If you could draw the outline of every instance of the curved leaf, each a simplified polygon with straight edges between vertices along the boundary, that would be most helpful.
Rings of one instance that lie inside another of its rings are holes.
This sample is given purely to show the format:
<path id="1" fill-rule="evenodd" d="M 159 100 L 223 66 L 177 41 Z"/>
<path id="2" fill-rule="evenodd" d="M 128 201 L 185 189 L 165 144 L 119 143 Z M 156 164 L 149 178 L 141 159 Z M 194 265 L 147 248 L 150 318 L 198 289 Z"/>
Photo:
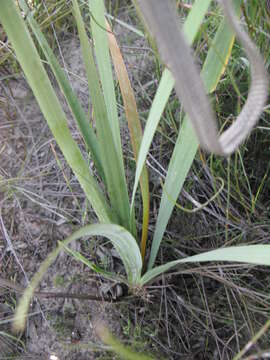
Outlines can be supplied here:
<path id="1" fill-rule="evenodd" d="M 61 106 L 44 68 L 29 32 L 23 20 L 18 7 L 14 1 L 1 1 L 0 20 L 15 51 L 18 60 L 25 74 L 27 80 L 36 98 L 42 112 L 67 162 L 75 174 L 89 201 L 93 207 L 100 221 L 106 223 L 113 221 L 113 216 L 105 198 L 93 176 L 91 176 L 88 165 L 84 159 L 78 146 L 74 140 L 68 127 L 65 114 Z"/>
<path id="2" fill-rule="evenodd" d="M 64 95 L 77 123 L 85 143 L 87 147 L 90 152 L 96 166 L 101 177 L 104 179 L 103 171 L 101 161 L 99 150 L 99 145 L 97 141 L 96 136 L 92 128 L 90 123 L 86 117 L 85 113 L 68 80 L 65 74 L 41 30 L 40 29 L 38 24 L 31 13 L 29 11 L 28 5 L 26 4 L 26 0 L 19 0 L 20 7 L 27 13 L 27 20 L 38 42 L 41 47 L 44 54 L 55 76 L 58 83 L 61 88 Z"/>
<path id="3" fill-rule="evenodd" d="M 140 283 L 142 286 L 157 276 L 169 270 L 177 265 L 185 263 L 221 261 L 239 262 L 260 265 L 265 265 L 270 266 L 270 245 L 248 245 L 246 246 L 239 246 L 224 248 L 206 252 L 201 254 L 192 256 L 182 259 L 173 261 L 163 265 L 159 266 L 147 271 L 145 275 L 141 277 Z"/>
<path id="4" fill-rule="evenodd" d="M 186 115 L 179 133 L 171 159 L 168 170 L 165 182 L 164 187 L 170 191 L 170 195 L 172 200 L 176 201 L 178 197 L 196 154 L 198 147 L 198 141 L 191 123 Z M 229 58 L 234 40 L 234 36 L 233 32 L 225 20 L 223 20 L 219 27 L 206 58 L 201 74 L 204 83 L 206 88 L 207 92 L 213 92 L 224 71 Z M 163 192 L 152 245 L 150 258 L 148 268 L 152 268 L 154 264 L 162 238 L 174 207 L 172 201 L 168 199 L 167 195 Z"/>
<path id="5" fill-rule="evenodd" d="M 62 244 L 66 246 L 73 241 L 85 236 L 103 236 L 109 239 L 119 254 L 124 265 L 127 274 L 127 278 L 130 285 L 135 285 L 139 283 L 141 275 L 142 266 L 142 262 L 139 248 L 133 236 L 126 230 L 118 225 L 110 224 L 95 224 L 83 227 L 64 240 Z M 50 253 L 46 259 L 41 265 L 28 286 L 21 299 L 15 313 L 14 324 L 14 328 L 16 331 L 23 330 L 30 301 L 36 288 L 42 279 L 50 265 L 55 261 L 63 246 L 59 245 L 55 250 Z"/>
<path id="6" fill-rule="evenodd" d="M 171 73 L 167 68 L 163 72 L 156 94 L 151 107 L 149 115 L 144 132 L 144 134 L 140 148 L 138 158 L 134 184 L 132 198 L 132 208 L 134 201 L 136 192 L 143 167 L 152 141 L 157 127 L 170 95 L 175 83 L 174 79 Z M 203 1 L 197 0 L 193 5 L 191 10 L 183 26 L 185 37 L 188 43 L 192 44 L 194 40 L 208 8 L 211 0 L 207 0 Z"/>

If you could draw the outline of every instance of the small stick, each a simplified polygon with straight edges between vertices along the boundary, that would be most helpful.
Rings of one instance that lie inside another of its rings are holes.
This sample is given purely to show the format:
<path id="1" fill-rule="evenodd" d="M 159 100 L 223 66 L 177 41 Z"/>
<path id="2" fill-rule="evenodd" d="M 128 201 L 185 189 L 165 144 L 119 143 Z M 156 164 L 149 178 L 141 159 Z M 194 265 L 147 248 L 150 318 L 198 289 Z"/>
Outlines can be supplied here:
<path id="1" fill-rule="evenodd" d="M 119 298 L 107 297 L 100 296 L 92 294 L 79 294 L 60 292 L 46 292 L 34 291 L 34 296 L 41 299 L 56 298 L 67 298 L 71 299 L 88 300 L 100 301 L 111 302 L 115 302 L 119 301 Z M 25 288 L 20 285 L 16 283 L 6 279 L 0 278 L 0 287 L 10 289 L 16 292 L 16 293 L 23 294 L 25 290 Z"/>

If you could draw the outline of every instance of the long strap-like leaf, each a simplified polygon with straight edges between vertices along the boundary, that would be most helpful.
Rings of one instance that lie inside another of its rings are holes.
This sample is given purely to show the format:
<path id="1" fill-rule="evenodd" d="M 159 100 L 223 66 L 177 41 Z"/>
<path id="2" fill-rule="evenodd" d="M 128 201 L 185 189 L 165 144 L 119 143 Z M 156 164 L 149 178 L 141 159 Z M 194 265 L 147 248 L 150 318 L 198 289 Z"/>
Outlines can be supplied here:
<path id="1" fill-rule="evenodd" d="M 20 7 L 22 8 L 25 13 L 28 13 L 27 20 L 47 60 L 50 65 L 53 72 L 62 91 L 66 98 L 68 104 L 73 114 L 81 133 L 87 147 L 90 152 L 99 173 L 104 181 L 103 169 L 102 168 L 99 147 L 94 131 L 92 128 L 90 123 L 85 114 L 85 113 L 68 80 L 65 73 L 61 67 L 58 61 L 48 43 L 45 37 L 40 29 L 38 24 L 31 13 L 25 0 L 19 0 Z"/>
<path id="2" fill-rule="evenodd" d="M 39 284 L 49 267 L 56 259 L 63 247 L 68 246 L 73 241 L 85 236 L 99 236 L 106 237 L 112 243 L 119 255 L 124 265 L 126 271 L 128 283 L 135 286 L 139 283 L 141 276 L 142 262 L 139 248 L 133 236 L 125 229 L 117 225 L 109 224 L 92 224 L 79 229 L 60 243 L 58 247 L 51 252 L 43 262 L 33 277 L 17 307 L 14 319 L 14 328 L 17 330 L 23 330 L 26 322 L 26 314 L 32 297 L 36 288 Z"/>
<path id="3" fill-rule="evenodd" d="M 100 85 L 100 77 L 96 67 L 94 58 L 80 12 L 77 0 L 73 0 L 73 5 L 74 15 L 77 23 L 79 36 L 80 38 L 83 58 L 85 65 L 90 95 L 92 103 L 97 133 L 101 160 L 106 181 L 106 188 L 109 195 L 112 208 L 117 217 L 117 223 L 128 229 L 130 224 L 129 209 L 129 201 L 125 176 L 121 159 L 118 155 L 116 143 L 113 139 L 112 129 L 108 119 L 109 110 L 106 105 L 105 98 Z M 97 38 L 95 40 L 95 46 L 99 43 Z"/>
<path id="4" fill-rule="evenodd" d="M 137 164 L 138 154 L 142 138 L 142 130 L 138 112 L 134 93 L 130 82 L 125 64 L 115 37 L 110 28 L 109 24 L 107 24 L 108 31 L 109 45 L 111 54 L 117 78 L 118 78 L 120 88 L 123 99 L 124 107 L 130 135 L 131 143 L 135 159 Z M 148 172 L 146 166 L 143 166 L 140 182 L 143 206 L 143 217 L 141 243 L 141 254 L 143 262 L 145 256 L 148 233 L 150 200 L 149 189 Z"/>
<path id="5" fill-rule="evenodd" d="M 89 0 L 89 10 L 91 13 L 91 32 L 94 44 L 95 55 L 101 87 L 104 99 L 104 109 L 107 113 L 106 119 L 99 119 L 99 124 L 97 124 L 98 140 L 101 144 L 103 154 L 106 159 L 104 163 L 106 167 L 104 170 L 111 203 L 113 208 L 117 213 L 119 219 L 118 223 L 131 230 L 135 236 L 135 221 L 134 217 L 130 217 L 130 206 L 124 167 L 123 157 L 121 145 L 120 131 L 115 90 L 107 35 L 105 17 L 105 9 L 103 0 Z M 112 139 L 109 138 L 109 134 L 111 134 Z M 114 145 L 110 145 L 113 141 Z"/>
<path id="6" fill-rule="evenodd" d="M 164 187 L 170 194 L 171 199 L 176 201 L 179 195 L 187 175 L 190 169 L 199 145 L 191 123 L 186 113 L 179 132 L 177 140 L 172 154 L 165 181 Z M 201 77 L 207 92 L 210 93 L 215 90 L 218 82 L 224 72 L 227 63 L 230 56 L 232 47 L 234 42 L 234 36 L 227 22 L 224 19 L 219 26 L 206 57 L 201 73 Z M 173 210 L 174 204 L 168 197 L 165 190 L 162 195 L 158 216 L 155 228 L 148 268 L 153 266 L 165 231 Z"/>
<path id="7" fill-rule="evenodd" d="M 220 0 L 226 16 L 247 54 L 250 63 L 252 80 L 248 98 L 241 112 L 232 126 L 228 129 L 219 137 L 215 119 L 200 76 L 189 47 L 182 33 L 179 29 L 177 16 L 172 5 L 171 0 L 138 0 L 138 3 L 149 27 L 156 40 L 162 58 L 167 67 L 170 69 L 176 81 L 176 92 L 189 116 L 202 147 L 211 152 L 222 155 L 228 155 L 237 149 L 239 145 L 243 142 L 258 120 L 267 98 L 268 90 L 268 75 L 264 67 L 263 60 L 254 45 L 239 24 L 234 14 L 230 0 Z"/>
<path id="8" fill-rule="evenodd" d="M 144 285 L 161 274 L 180 264 L 188 263 L 203 262 L 211 262 L 216 261 L 221 262 L 225 261 L 234 262 L 248 263 L 252 264 L 270 266 L 270 245 L 248 245 L 246 246 L 237 246 L 224 248 L 220 248 L 215 250 L 204 252 L 204 253 L 169 262 L 163 265 L 158 266 L 148 271 L 141 277 L 140 284 Z"/>
<path id="9" fill-rule="evenodd" d="M 109 222 L 113 221 L 112 212 L 108 205 L 106 200 L 93 176 L 91 176 L 88 166 L 82 155 L 78 146 L 72 137 L 68 127 L 65 115 L 54 91 L 52 87 L 29 32 L 24 23 L 18 8 L 14 1 L 0 0 L 0 20 L 14 48 L 18 60 L 24 72 L 28 82 L 37 100 L 41 110 L 56 140 L 68 163 L 76 175 L 78 180 L 101 222 Z"/>
<path id="10" fill-rule="evenodd" d="M 165 68 L 162 75 L 160 82 L 151 107 L 145 128 L 138 156 L 136 170 L 135 178 L 132 196 L 132 203 L 131 207 L 133 207 L 136 192 L 143 167 L 155 133 L 165 107 L 175 83 L 174 79 L 169 70 Z M 192 44 L 200 27 L 211 0 L 197 0 L 193 5 L 191 10 L 183 26 L 185 37 L 190 45 Z"/>

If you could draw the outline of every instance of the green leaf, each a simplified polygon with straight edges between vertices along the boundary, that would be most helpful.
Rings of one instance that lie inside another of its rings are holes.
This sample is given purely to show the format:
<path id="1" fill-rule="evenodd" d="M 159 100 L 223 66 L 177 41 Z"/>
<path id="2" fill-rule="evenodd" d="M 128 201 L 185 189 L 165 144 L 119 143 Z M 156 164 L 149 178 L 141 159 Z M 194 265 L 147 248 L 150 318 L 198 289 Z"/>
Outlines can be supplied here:
<path id="1" fill-rule="evenodd" d="M 122 277 L 115 274 L 107 271 L 101 268 L 83 256 L 83 255 L 76 251 L 71 249 L 66 245 L 59 241 L 58 242 L 59 246 L 63 248 L 65 251 L 71 255 L 77 260 L 81 262 L 97 273 L 110 280 L 121 282 L 126 282 L 126 280 Z"/>
<path id="2" fill-rule="evenodd" d="M 106 106 L 100 83 L 99 77 L 92 52 L 80 12 L 77 0 L 73 0 L 74 14 L 77 23 L 79 35 L 81 43 L 83 57 L 85 65 L 90 95 L 92 101 L 96 123 L 97 133 L 101 158 L 106 181 L 105 181 L 112 207 L 118 218 L 116 222 L 130 230 L 129 201 L 125 176 L 121 162 L 122 158 L 118 156 L 118 155 L 108 118 L 109 109 L 106 109 Z M 97 45 L 96 40 L 94 45 Z"/>
<path id="3" fill-rule="evenodd" d="M 96 166 L 101 177 L 104 178 L 99 149 L 99 145 L 97 141 L 96 136 L 92 128 L 90 123 L 87 119 L 85 113 L 72 89 L 70 84 L 64 72 L 59 64 L 48 43 L 45 37 L 42 33 L 37 22 L 36 22 L 25 1 L 26 0 L 19 0 L 20 7 L 22 8 L 24 12 L 28 14 L 26 18 L 33 32 L 36 37 L 49 64 L 51 68 L 73 114 L 81 133 L 85 143 L 88 149 L 91 153 L 93 160 Z"/>
<path id="4" fill-rule="evenodd" d="M 119 47 L 113 33 L 108 33 L 109 43 L 110 50 L 116 74 L 118 79 L 123 101 L 127 121 L 128 125 L 132 148 L 136 162 L 137 160 L 142 137 L 142 130 L 138 112 L 134 93 L 130 83 L 127 70 Z M 146 167 L 144 165 L 140 179 L 140 184 L 143 206 L 143 220 L 142 225 L 141 248 L 141 254 L 144 262 L 147 240 L 148 236 L 149 216 L 150 199 L 149 190 L 149 185 L 148 172 Z M 108 29 L 110 30 L 109 24 Z"/>
<path id="5" fill-rule="evenodd" d="M 159 122 L 175 82 L 169 70 L 165 69 L 163 72 L 156 94 L 151 107 L 149 115 L 144 132 L 144 134 L 140 148 L 137 164 L 133 190 L 131 207 L 133 207 L 135 196 L 142 170 L 152 141 Z M 208 8 L 211 0 L 204 0 L 206 1 L 197 0 L 193 5 L 191 10 L 184 24 L 183 29 L 186 39 L 189 44 L 192 44 L 194 40 Z"/>
<path id="6" fill-rule="evenodd" d="M 64 240 L 57 248 L 48 255 L 46 259 L 41 265 L 39 269 L 35 274 L 29 285 L 23 295 L 16 310 L 14 321 L 14 329 L 18 331 L 24 329 L 26 318 L 26 314 L 28 310 L 31 299 L 36 288 L 44 276 L 51 264 L 55 261 L 63 246 L 67 246 L 73 241 L 85 236 L 102 236 L 109 239 L 117 251 L 124 265 L 127 275 L 127 280 L 130 285 L 135 286 L 139 283 L 141 275 L 142 266 L 142 262 L 139 248 L 136 241 L 130 233 L 120 226 L 111 224 L 96 224 L 83 227 Z"/>
<path id="7" fill-rule="evenodd" d="M 98 140 L 101 145 L 100 147 L 108 191 L 113 210 L 117 213 L 118 219 L 118 223 L 131 231 L 135 228 L 135 221 L 130 216 L 130 207 L 126 181 L 123 162 L 116 100 L 109 51 L 105 17 L 105 10 L 103 0 L 95 1 L 89 1 L 89 6 L 91 13 L 91 27 L 97 64 L 99 72 L 96 72 L 95 64 L 89 44 L 87 39 L 85 30 L 81 23 L 78 6 L 76 11 L 77 15 L 76 18 L 78 22 L 80 36 L 82 43 L 83 54 L 86 67 L 90 92 L 92 96 L 98 136 Z M 99 86 L 99 78 L 101 83 L 103 94 Z M 74 5 L 78 3 L 73 0 Z"/>
<path id="8" fill-rule="evenodd" d="M 187 263 L 217 261 L 223 261 L 247 263 L 259 265 L 263 265 L 270 266 L 270 245 L 249 245 L 247 246 L 239 246 L 224 248 L 206 252 L 199 255 L 191 256 L 180 260 L 176 260 L 163 265 L 159 266 L 147 271 L 145 275 L 141 279 L 140 284 L 144 285 L 159 275 L 180 264 Z"/>
<path id="9" fill-rule="evenodd" d="M 109 50 L 105 18 L 105 9 L 103 0 L 89 0 L 90 19 L 91 31 L 94 42 L 96 59 L 97 63 L 101 82 L 110 125 L 118 156 L 122 161 L 122 152 L 117 109 L 117 104 L 115 94 L 114 84 L 112 71 Z"/>
<path id="10" fill-rule="evenodd" d="M 189 170 L 192 164 L 198 148 L 198 141 L 188 116 L 185 116 L 182 127 L 181 127 L 170 162 L 164 186 L 170 193 L 170 200 L 163 191 L 157 222 L 154 234 L 148 268 L 152 268 L 154 264 L 160 245 L 162 239 L 172 212 Z M 213 91 L 223 73 L 229 57 L 231 53 L 232 45 L 234 41 L 234 35 L 230 27 L 224 19 L 219 27 L 206 58 L 201 74 L 207 92 Z"/>
<path id="11" fill-rule="evenodd" d="M 181 131 L 178 137 L 170 162 L 164 186 L 165 189 L 169 189 L 170 193 L 170 200 L 165 191 L 163 191 L 156 225 L 153 239 L 148 267 L 149 269 L 153 267 L 160 245 L 162 239 L 177 198 L 181 190 L 189 170 L 196 154 L 198 146 L 198 142 L 191 123 L 186 119 L 185 119 L 181 128 Z"/>
<path id="12" fill-rule="evenodd" d="M 28 82 L 37 100 L 41 110 L 57 142 L 69 165 L 72 169 L 101 222 L 111 222 L 113 217 L 110 209 L 104 196 L 100 190 L 95 180 L 90 174 L 89 168 L 72 136 L 68 127 L 65 115 L 63 111 L 42 64 L 29 32 L 24 23 L 18 8 L 14 1 L 1 1 L 0 20 L 15 51 L 18 60 L 24 72 Z"/>

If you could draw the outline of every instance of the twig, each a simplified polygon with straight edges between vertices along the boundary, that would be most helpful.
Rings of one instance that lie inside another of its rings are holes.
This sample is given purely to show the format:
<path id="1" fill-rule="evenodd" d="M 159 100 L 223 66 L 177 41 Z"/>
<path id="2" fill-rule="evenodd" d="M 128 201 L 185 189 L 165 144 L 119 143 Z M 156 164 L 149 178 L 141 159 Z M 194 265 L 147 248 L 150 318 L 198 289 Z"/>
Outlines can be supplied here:
<path id="1" fill-rule="evenodd" d="M 88 300 L 100 301 L 111 302 L 118 302 L 120 297 L 113 298 L 112 296 L 108 297 L 100 296 L 92 294 L 79 294 L 60 292 L 46 292 L 34 291 L 34 296 L 40 299 L 57 298 L 67 298 L 71 299 Z M 23 294 L 25 290 L 25 288 L 21 286 L 16 283 L 6 279 L 0 278 L 0 287 L 10 289 L 16 292 L 16 293 Z"/>

